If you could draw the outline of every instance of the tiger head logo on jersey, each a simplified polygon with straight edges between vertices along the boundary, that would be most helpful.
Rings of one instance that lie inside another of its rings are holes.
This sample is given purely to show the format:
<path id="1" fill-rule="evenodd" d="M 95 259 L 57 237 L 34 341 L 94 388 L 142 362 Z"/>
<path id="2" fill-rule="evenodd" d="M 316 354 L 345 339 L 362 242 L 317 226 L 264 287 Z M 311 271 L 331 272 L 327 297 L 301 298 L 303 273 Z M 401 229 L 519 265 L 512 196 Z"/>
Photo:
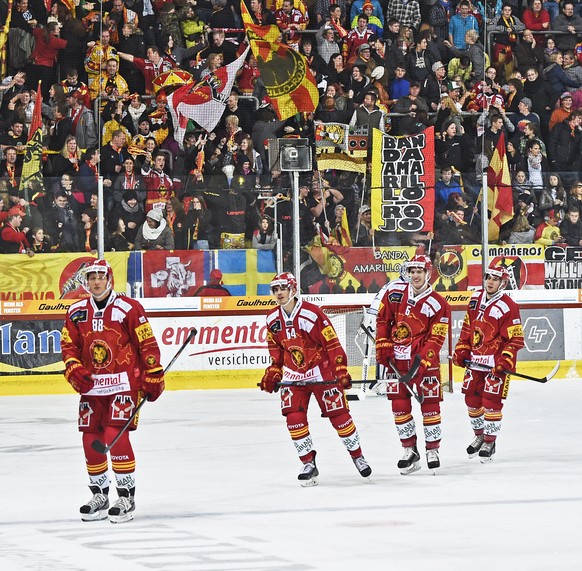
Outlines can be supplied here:
<path id="1" fill-rule="evenodd" d="M 401 321 L 393 332 L 393 340 L 401 342 L 411 336 L 411 333 L 408 324 Z"/>
<path id="2" fill-rule="evenodd" d="M 482 344 L 484 336 L 482 332 L 478 329 L 474 329 L 472 343 L 473 348 L 480 348 Z"/>
<path id="3" fill-rule="evenodd" d="M 303 367 L 305 363 L 305 357 L 303 352 L 301 348 L 295 346 L 289 348 L 290 353 L 293 361 L 295 365 L 299 368 Z"/>
<path id="4" fill-rule="evenodd" d="M 90 349 L 93 365 L 97 368 L 101 368 L 106 367 L 110 364 L 111 360 L 111 352 L 108 346 L 101 341 L 96 341 L 91 344 Z"/>

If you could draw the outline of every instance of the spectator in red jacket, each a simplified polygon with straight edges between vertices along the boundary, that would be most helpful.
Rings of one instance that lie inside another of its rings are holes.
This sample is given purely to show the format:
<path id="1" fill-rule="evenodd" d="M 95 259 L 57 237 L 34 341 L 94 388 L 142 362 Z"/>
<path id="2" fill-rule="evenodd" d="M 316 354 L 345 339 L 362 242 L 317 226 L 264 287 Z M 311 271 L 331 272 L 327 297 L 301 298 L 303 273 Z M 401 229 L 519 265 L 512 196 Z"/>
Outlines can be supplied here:
<path id="1" fill-rule="evenodd" d="M 16 208 L 12 208 L 9 212 L 7 216 L 0 232 L 0 252 L 5 253 L 25 253 L 31 257 L 35 255 L 31 249 L 25 234 L 30 230 L 27 228 L 20 229 L 23 217 L 22 212 Z"/>
<path id="2" fill-rule="evenodd" d="M 197 289 L 193 295 L 199 297 L 231 296 L 230 292 L 223 285 L 223 275 L 221 271 L 215 268 L 211 272 L 208 284 L 204 285 Z"/>
<path id="3" fill-rule="evenodd" d="M 67 45 L 67 41 L 60 38 L 60 28 L 58 22 L 49 22 L 45 28 L 34 28 L 33 33 L 35 43 L 30 57 L 31 63 L 26 68 L 28 83 L 30 87 L 36 89 L 38 80 L 42 80 L 42 95 L 44 100 L 48 102 L 50 86 L 56 81 L 54 68 L 59 50 L 64 49 Z"/>

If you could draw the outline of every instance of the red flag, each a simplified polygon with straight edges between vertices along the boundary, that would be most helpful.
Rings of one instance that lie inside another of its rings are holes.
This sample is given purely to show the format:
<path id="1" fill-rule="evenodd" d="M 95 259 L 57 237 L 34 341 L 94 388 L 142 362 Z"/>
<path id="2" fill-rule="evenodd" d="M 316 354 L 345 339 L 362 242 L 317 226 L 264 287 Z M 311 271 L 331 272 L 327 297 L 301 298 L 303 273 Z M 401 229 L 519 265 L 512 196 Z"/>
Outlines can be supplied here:
<path id="1" fill-rule="evenodd" d="M 175 138 L 182 149 L 189 118 L 193 120 L 201 127 L 210 132 L 216 127 L 223 113 L 238 71 L 242 66 L 248 52 L 248 48 L 233 62 L 216 70 L 212 75 L 195 85 L 187 84 L 179 88 L 168 96 L 167 100 L 174 126 Z"/>
<path id="2" fill-rule="evenodd" d="M 514 214 L 511 178 L 506 153 L 504 133 L 502 133 L 499 138 L 497 145 L 487 169 L 488 197 L 488 207 L 491 214 L 489 222 L 489 240 L 496 241 L 499 237 L 499 231 L 501 226 L 512 218 Z"/>

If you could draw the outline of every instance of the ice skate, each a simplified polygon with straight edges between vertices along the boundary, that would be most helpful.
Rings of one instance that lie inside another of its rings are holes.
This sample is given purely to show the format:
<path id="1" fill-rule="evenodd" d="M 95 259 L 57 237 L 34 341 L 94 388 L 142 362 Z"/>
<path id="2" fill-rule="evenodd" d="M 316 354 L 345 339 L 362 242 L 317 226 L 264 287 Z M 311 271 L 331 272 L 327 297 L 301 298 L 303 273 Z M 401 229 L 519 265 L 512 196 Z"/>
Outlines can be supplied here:
<path id="1" fill-rule="evenodd" d="M 428 469 L 433 470 L 440 468 L 440 462 L 438 449 L 429 449 L 426 453 Z"/>
<path id="2" fill-rule="evenodd" d="M 484 442 L 479 452 L 479 458 L 481 463 L 487 463 L 492 461 L 495 453 L 495 442 Z"/>
<path id="3" fill-rule="evenodd" d="M 420 457 L 416 446 L 404 448 L 404 455 L 402 459 L 398 461 L 397 465 L 402 475 L 408 475 L 420 470 Z"/>
<path id="4" fill-rule="evenodd" d="M 356 458 L 352 458 L 353 461 L 361 476 L 365 478 L 369 477 L 372 472 L 371 468 L 365 459 L 363 455 Z"/>
<path id="5" fill-rule="evenodd" d="M 107 519 L 107 511 L 109 507 L 108 492 L 108 487 L 102 490 L 97 486 L 89 486 L 91 491 L 93 492 L 93 497 L 84 505 L 80 509 L 81 517 L 82 521 L 97 521 Z"/>
<path id="6" fill-rule="evenodd" d="M 483 444 L 484 438 L 482 434 L 478 434 L 480 435 L 475 435 L 475 438 L 467 448 L 466 451 L 469 458 L 473 458 L 473 457 L 477 456 Z"/>
<path id="7" fill-rule="evenodd" d="M 125 488 L 119 488 L 117 489 L 119 497 L 113 506 L 109 510 L 108 515 L 110 523 L 121 523 L 133 520 L 135 507 L 134 494 Z"/>
<path id="8" fill-rule="evenodd" d="M 318 483 L 317 477 L 319 474 L 316 464 L 315 459 L 315 451 L 314 453 L 313 460 L 309 462 L 304 463 L 303 469 L 298 476 L 298 481 L 299 479 L 301 487 L 307 487 L 316 486 Z"/>

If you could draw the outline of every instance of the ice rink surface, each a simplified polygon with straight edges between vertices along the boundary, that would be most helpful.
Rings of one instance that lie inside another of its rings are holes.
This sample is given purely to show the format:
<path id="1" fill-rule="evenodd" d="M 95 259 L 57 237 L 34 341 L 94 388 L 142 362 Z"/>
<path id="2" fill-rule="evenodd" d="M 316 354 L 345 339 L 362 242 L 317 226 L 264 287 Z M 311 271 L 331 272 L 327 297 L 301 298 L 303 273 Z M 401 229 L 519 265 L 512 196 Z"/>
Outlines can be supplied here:
<path id="1" fill-rule="evenodd" d="M 422 453 L 423 470 L 407 477 L 399 474 L 395 464 L 402 454 L 386 398 L 372 397 L 349 403 L 373 474 L 369 480 L 361 478 L 331 425 L 312 408 L 309 422 L 318 453 L 319 487 L 301 488 L 296 478 L 301 467 L 279 411 L 279 397 L 254 390 L 166 392 L 157 402 L 143 406 L 139 430 L 132 436 L 138 463 L 135 521 L 112 526 L 108 521 L 81 523 L 78 508 L 90 497 L 76 418 L 77 396 L 1 397 L 0 402 L 0 487 L 3 499 L 0 520 L 0 568 L 4 571 L 38 570 L 71 571 L 151 571 L 286 571 L 465 570 L 562 571 L 582 569 L 582 424 L 581 420 L 582 380 L 554 380 L 545 384 L 513 380 L 494 462 L 484 465 L 464 454 L 472 436 L 459 384 L 443 403 L 442 467 L 434 476 L 427 467 Z"/>

